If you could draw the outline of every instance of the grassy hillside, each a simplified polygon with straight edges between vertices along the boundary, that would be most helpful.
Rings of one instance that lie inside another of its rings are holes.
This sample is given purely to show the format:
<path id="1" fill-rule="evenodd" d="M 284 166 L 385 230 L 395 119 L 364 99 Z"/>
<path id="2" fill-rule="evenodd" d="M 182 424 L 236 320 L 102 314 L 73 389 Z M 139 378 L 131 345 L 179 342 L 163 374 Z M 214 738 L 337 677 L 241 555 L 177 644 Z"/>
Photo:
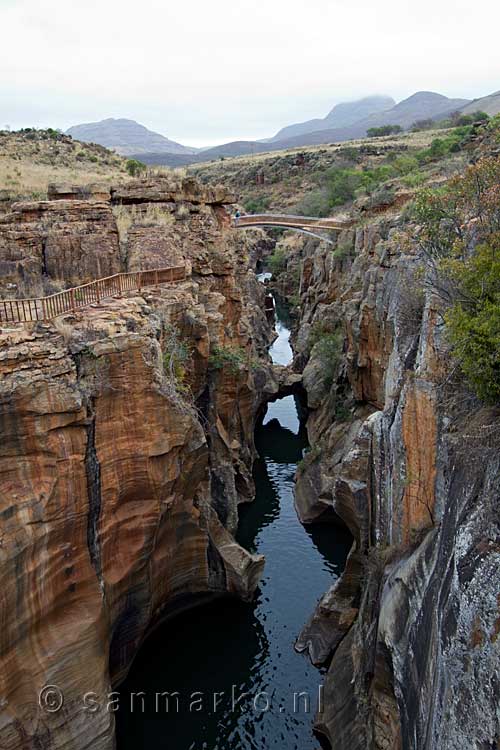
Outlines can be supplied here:
<path id="1" fill-rule="evenodd" d="M 240 197 L 240 202 L 249 213 L 280 210 L 292 213 L 326 216 L 335 214 L 339 207 L 347 207 L 355 202 L 365 207 L 375 207 L 377 200 L 388 199 L 389 195 L 408 194 L 426 183 L 440 181 L 463 169 L 467 157 L 467 144 L 474 136 L 473 126 L 451 129 L 427 130 L 375 138 L 366 138 L 348 142 L 228 159 L 202 165 L 193 165 L 187 170 L 207 183 L 223 183 L 231 187 Z"/>
<path id="2" fill-rule="evenodd" d="M 50 129 L 46 130 L 25 129 L 17 132 L 0 131 L 0 189 L 4 198 L 15 199 L 42 199 L 46 197 L 48 182 L 62 182 L 78 184 L 100 183 L 106 184 L 127 178 L 125 159 L 99 145 L 81 143 L 66 135 Z"/>

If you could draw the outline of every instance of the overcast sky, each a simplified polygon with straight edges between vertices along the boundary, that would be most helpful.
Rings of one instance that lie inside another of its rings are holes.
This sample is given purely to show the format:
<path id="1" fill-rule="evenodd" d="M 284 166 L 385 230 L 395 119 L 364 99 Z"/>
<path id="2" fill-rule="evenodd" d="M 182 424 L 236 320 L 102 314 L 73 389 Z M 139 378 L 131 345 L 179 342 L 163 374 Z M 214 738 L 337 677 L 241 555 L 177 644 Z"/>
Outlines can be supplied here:
<path id="1" fill-rule="evenodd" d="M 0 127 L 49 126 L 63 128 L 108 117 L 128 117 L 185 144 L 202 146 L 238 139 L 269 137 L 285 124 L 325 115 L 335 103 L 374 93 L 386 93 L 399 100 L 418 90 L 434 90 L 450 96 L 474 98 L 500 89 L 500 57 L 499 50 L 500 3 L 496 0 L 341 0 L 214 0 L 183 2 L 167 0 L 0 0 Z"/>

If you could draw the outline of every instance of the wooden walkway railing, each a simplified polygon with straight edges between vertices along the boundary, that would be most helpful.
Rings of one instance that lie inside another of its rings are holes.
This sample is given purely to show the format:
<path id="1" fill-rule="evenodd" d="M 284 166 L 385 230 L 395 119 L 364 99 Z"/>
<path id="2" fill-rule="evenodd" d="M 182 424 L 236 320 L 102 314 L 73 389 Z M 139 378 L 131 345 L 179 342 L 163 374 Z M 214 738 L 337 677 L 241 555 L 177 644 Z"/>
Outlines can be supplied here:
<path id="1" fill-rule="evenodd" d="M 92 304 L 98 304 L 104 299 L 119 296 L 124 292 L 139 291 L 144 287 L 170 282 L 180 281 L 186 279 L 186 270 L 184 265 L 171 267 L 117 274 L 90 282 L 46 297 L 27 299 L 0 300 L 0 322 L 21 323 L 49 320 Z"/>

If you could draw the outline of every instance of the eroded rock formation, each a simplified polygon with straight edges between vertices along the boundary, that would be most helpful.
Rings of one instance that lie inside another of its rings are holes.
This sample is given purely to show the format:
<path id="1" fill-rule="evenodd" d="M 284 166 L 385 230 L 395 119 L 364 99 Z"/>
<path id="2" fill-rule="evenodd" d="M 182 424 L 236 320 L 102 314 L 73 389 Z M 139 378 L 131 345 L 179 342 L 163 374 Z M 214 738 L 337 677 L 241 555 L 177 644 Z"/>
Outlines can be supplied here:
<path id="1" fill-rule="evenodd" d="M 120 261 L 118 230 L 108 203 L 77 200 L 58 200 L 14 203 L 10 211 L 0 216 L 0 291 L 3 297 L 18 297 L 43 296 L 56 290 L 55 282 L 70 286 L 115 273 L 123 269 Z"/>
<path id="2" fill-rule="evenodd" d="M 499 541 L 500 454 L 498 440 L 498 411 L 475 405 L 443 366 L 448 355 L 442 326 L 432 294 L 420 291 L 417 243 L 408 241 L 400 215 L 394 214 L 341 237 L 342 255 L 308 240 L 289 262 L 292 269 L 301 262 L 301 319 L 295 339 L 298 363 L 305 363 L 303 382 L 312 411 L 307 425 L 312 449 L 298 473 L 296 508 L 303 521 L 343 522 L 353 534 L 354 544 L 343 576 L 325 596 L 296 643 L 318 664 L 332 659 L 326 680 L 323 711 L 316 717 L 316 726 L 336 750 L 398 748 L 419 749 L 497 748 L 500 736 L 498 710 L 500 687 L 495 669 L 499 659 Z M 335 372 L 323 377 L 328 364 L 319 344 L 311 350 L 309 342 L 340 333 L 342 344 Z"/>
<path id="3" fill-rule="evenodd" d="M 248 600 L 255 590 L 264 561 L 239 547 L 231 535 L 236 525 L 238 503 L 252 499 L 253 427 L 262 389 L 268 386 L 268 371 L 258 362 L 270 336 L 260 289 L 248 265 L 251 242 L 227 230 L 225 216 L 198 191 L 196 210 L 184 203 L 174 206 L 172 223 L 148 214 L 149 227 L 140 225 L 148 263 L 147 230 L 158 231 L 164 242 L 154 256 L 160 266 L 179 261 L 189 269 L 184 283 L 148 290 L 148 295 L 114 299 L 46 324 L 6 327 L 0 334 L 1 403 L 0 512 L 0 578 L 2 626 L 0 637 L 0 745 L 7 750 L 31 747 L 106 750 L 113 748 L 113 714 L 105 709 L 106 697 L 125 674 L 145 634 L 160 620 L 209 597 L 232 594 Z M 33 286 L 53 268 L 48 259 L 55 258 L 55 278 L 61 279 L 70 265 L 78 281 L 103 272 L 95 257 L 111 257 L 118 268 L 126 267 L 128 254 L 119 251 L 117 226 L 109 205 L 70 199 L 15 207 L 2 226 L 4 254 L 15 253 L 19 263 L 33 266 Z M 44 685 L 57 685 L 65 697 L 61 709 L 51 713 L 37 702 Z M 85 710 L 84 695 L 94 692 L 101 708 L 94 713 Z M 91 217 L 94 254 L 87 252 L 85 217 Z M 135 185 L 134 200 L 147 207 L 150 185 L 141 197 Z M 141 266 L 139 247 L 131 254 Z M 39 269 L 44 252 L 48 266 Z"/>

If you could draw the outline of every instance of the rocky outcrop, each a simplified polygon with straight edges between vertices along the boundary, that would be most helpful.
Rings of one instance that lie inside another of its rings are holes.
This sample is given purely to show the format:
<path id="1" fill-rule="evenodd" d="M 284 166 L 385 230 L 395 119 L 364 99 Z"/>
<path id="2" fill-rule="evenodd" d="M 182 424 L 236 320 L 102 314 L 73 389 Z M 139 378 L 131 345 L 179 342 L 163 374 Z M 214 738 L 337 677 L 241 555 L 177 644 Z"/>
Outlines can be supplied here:
<path id="1" fill-rule="evenodd" d="M 301 260 L 301 320 L 295 339 L 297 365 L 306 364 L 303 381 L 312 412 L 307 425 L 312 448 L 297 475 L 296 506 L 302 521 L 344 522 L 355 539 L 343 576 L 324 597 L 296 643 L 317 663 L 331 661 L 326 679 L 323 707 L 315 725 L 335 750 L 402 748 L 423 749 L 496 748 L 500 737 L 497 709 L 500 686 L 492 668 L 498 661 L 499 519 L 498 515 L 499 479 L 498 411 L 482 408 L 446 371 L 447 349 L 434 298 L 419 285 L 420 259 L 415 244 L 402 235 L 402 219 L 395 215 L 338 238 L 342 253 L 308 240 L 291 260 L 292 268 Z M 326 363 L 319 347 L 308 343 L 341 330 L 344 346 L 330 384 L 320 377 Z"/>
<path id="2" fill-rule="evenodd" d="M 153 177 L 151 178 L 133 180 L 111 189 L 112 202 L 122 204 L 153 203 L 184 203 L 218 205 L 231 204 L 236 202 L 235 196 L 224 185 L 218 185 L 211 187 L 202 185 L 198 180 L 188 177 L 176 180 L 170 177 Z"/>
<path id="3" fill-rule="evenodd" d="M 236 544 L 230 532 L 236 527 L 238 503 L 252 499 L 253 427 L 256 412 L 270 381 L 266 361 L 261 359 L 270 333 L 263 309 L 263 291 L 248 266 L 250 243 L 234 233 L 209 205 L 181 220 L 184 234 L 175 234 L 177 225 L 157 224 L 166 236 L 161 265 L 168 265 L 170 248 L 179 243 L 179 258 L 193 273 L 182 283 L 150 289 L 147 295 L 109 300 L 43 325 L 11 327 L 0 332 L 0 434 L 0 480 L 2 627 L 0 638 L 0 745 L 9 750 L 25 747 L 112 749 L 113 745 L 113 713 L 105 709 L 107 696 L 125 674 L 141 642 L 159 621 L 210 597 L 232 595 L 247 599 L 253 596 L 263 565 L 263 557 L 251 555 Z M 15 209 L 20 213 L 32 211 L 34 236 L 48 215 L 78 215 L 80 201 L 72 200 Z M 65 701 L 59 711 L 50 711 L 38 698 L 44 685 L 57 685 Z M 82 210 L 85 216 L 102 212 L 104 229 L 113 221 L 109 206 L 87 202 Z M 57 231 L 52 235 L 54 253 L 62 255 L 67 241 L 78 242 L 66 223 L 61 247 L 56 245 Z M 91 690 L 102 709 L 90 714 L 83 700 Z"/>
<path id="4" fill-rule="evenodd" d="M 223 266 L 227 241 L 219 230 L 230 227 L 230 219 L 224 207 L 235 199 L 224 187 L 203 187 L 194 179 L 151 178 L 146 180 L 132 180 L 110 190 L 96 185 L 82 186 L 49 184 L 49 200 L 13 203 L 9 211 L 0 214 L 0 295 L 12 298 L 41 296 L 121 271 L 144 269 L 176 264 L 189 255 L 188 246 L 205 275 L 211 275 L 212 269 L 205 266 L 208 251 L 214 261 L 218 249 L 218 263 Z M 118 224 L 110 206 L 111 199 L 115 207 L 129 207 Z M 124 223 L 126 228 L 119 237 L 119 230 Z"/>
<path id="5" fill-rule="evenodd" d="M 86 185 L 63 183 L 49 183 L 47 189 L 47 194 L 48 200 L 92 200 L 100 202 L 105 202 L 110 201 L 111 197 L 109 187 L 105 187 L 104 185 L 95 183 Z"/>
<path id="6" fill-rule="evenodd" d="M 62 288 L 113 274 L 123 270 L 120 253 L 117 227 L 109 204 L 76 199 L 14 203 L 10 212 L 0 216 L 0 292 L 2 297 L 21 297 L 44 296 Z"/>

